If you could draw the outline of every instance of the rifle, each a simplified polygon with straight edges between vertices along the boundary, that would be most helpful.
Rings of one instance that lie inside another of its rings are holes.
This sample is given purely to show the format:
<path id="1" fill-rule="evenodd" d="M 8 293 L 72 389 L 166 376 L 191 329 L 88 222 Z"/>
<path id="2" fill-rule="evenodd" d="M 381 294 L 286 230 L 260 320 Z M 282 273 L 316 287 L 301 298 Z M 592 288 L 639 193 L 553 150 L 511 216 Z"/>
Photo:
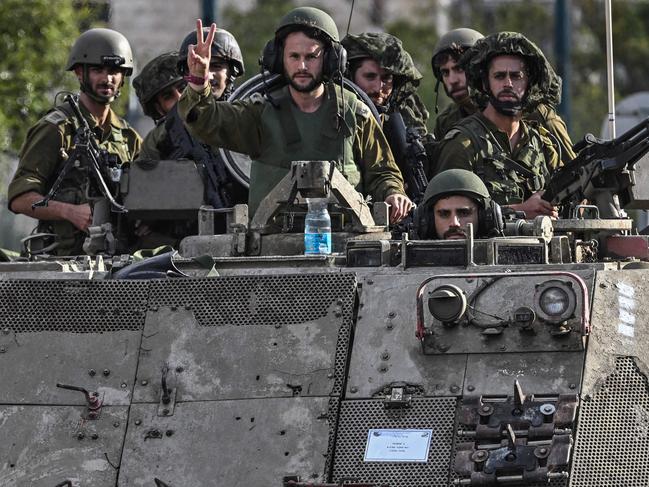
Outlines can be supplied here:
<path id="1" fill-rule="evenodd" d="M 612 140 L 601 140 L 588 133 L 573 149 L 579 154 L 570 162 L 553 174 L 542 197 L 556 206 L 561 206 L 561 218 L 575 218 L 575 211 L 582 200 L 587 199 L 597 206 L 603 218 L 620 218 L 620 208 L 649 209 L 649 189 L 647 183 L 649 176 L 649 119 L 648 117 L 620 136 Z"/>
<path id="2" fill-rule="evenodd" d="M 190 135 L 178 113 L 176 105 L 165 117 L 165 127 L 173 147 L 167 159 L 180 159 L 184 158 L 193 160 L 202 168 L 206 176 L 205 193 L 205 202 L 215 208 L 232 208 L 232 197 L 230 193 L 228 173 L 221 158 L 213 153 L 207 145 L 201 143 Z"/>
<path id="3" fill-rule="evenodd" d="M 100 148 L 88 123 L 81 113 L 78 103 L 78 97 L 69 93 L 63 100 L 68 103 L 77 122 L 78 127 L 73 138 L 73 148 L 63 165 L 50 189 L 44 198 L 32 204 L 32 209 L 48 206 L 48 202 L 55 196 L 69 171 L 75 166 L 88 173 L 88 185 L 86 189 L 86 197 L 92 203 L 104 198 L 108 201 L 112 210 L 119 213 L 127 213 L 127 209 L 116 201 L 113 195 L 117 193 L 121 176 L 121 170 L 119 162 L 115 156 Z M 108 179 L 113 188 L 109 187 Z"/>
<path id="4" fill-rule="evenodd" d="M 383 125 L 383 130 L 398 165 L 401 170 L 406 185 L 409 198 L 416 204 L 421 204 L 428 182 L 424 169 L 424 164 L 427 160 L 426 150 L 421 140 L 421 135 L 412 127 L 407 128 L 400 112 L 396 111 L 391 113 Z"/>

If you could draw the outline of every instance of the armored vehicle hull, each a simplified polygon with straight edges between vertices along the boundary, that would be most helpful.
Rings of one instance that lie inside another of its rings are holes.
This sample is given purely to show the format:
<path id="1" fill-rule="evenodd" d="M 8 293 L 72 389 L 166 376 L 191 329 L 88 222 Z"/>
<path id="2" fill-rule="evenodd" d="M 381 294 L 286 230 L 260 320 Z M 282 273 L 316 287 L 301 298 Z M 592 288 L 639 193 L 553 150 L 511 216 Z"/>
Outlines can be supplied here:
<path id="1" fill-rule="evenodd" d="M 445 265 L 446 243 L 392 242 L 382 248 L 383 262 L 371 246 L 358 246 L 339 256 L 234 257 L 214 258 L 217 277 L 203 277 L 191 259 L 177 257 L 174 265 L 188 277 L 146 280 L 113 280 L 97 260 L 1 264 L 0 386 L 1 486 L 78 486 L 337 485 L 441 486 L 458 485 L 649 485 L 649 395 L 646 372 L 649 331 L 647 321 L 648 270 L 621 269 L 620 263 Z"/>

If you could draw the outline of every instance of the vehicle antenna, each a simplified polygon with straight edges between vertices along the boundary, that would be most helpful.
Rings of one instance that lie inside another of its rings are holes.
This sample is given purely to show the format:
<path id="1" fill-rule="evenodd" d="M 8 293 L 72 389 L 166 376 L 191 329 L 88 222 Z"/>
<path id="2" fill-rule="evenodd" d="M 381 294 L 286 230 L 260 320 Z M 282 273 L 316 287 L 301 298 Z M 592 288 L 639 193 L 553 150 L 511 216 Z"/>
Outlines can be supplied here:
<path id="1" fill-rule="evenodd" d="M 608 100 L 608 114 L 609 138 L 613 140 L 616 136 L 615 119 L 614 77 L 613 51 L 612 14 L 612 4 L 611 0 L 605 0 L 606 41 L 607 65 L 607 78 Z"/>

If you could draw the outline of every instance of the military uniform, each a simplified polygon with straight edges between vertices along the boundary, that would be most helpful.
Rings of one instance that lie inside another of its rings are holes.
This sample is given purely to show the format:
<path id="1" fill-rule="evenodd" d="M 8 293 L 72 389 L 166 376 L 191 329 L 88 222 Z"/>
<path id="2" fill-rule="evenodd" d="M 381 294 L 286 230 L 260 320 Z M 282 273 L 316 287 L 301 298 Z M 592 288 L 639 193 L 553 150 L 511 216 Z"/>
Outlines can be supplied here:
<path id="1" fill-rule="evenodd" d="M 168 137 L 163 118 L 160 124 L 159 122 L 145 137 L 142 143 L 141 149 L 138 156 L 138 159 L 145 160 L 162 160 L 166 158 L 165 155 L 161 151 L 161 147 Z"/>
<path id="2" fill-rule="evenodd" d="M 251 166 L 249 204 L 250 214 L 254 214 L 260 202 L 287 173 L 293 160 L 335 160 L 340 171 L 361 193 L 371 195 L 375 201 L 382 201 L 392 193 L 404 194 L 403 181 L 383 134 L 367 107 L 352 93 L 326 82 L 323 103 L 315 113 L 304 113 L 293 103 L 287 86 L 277 96 L 273 96 L 277 108 L 258 94 L 249 99 L 232 103 L 215 101 L 208 87 L 199 93 L 187 87 L 178 104 L 179 113 L 191 132 L 206 143 L 249 155 L 254 159 Z M 337 114 L 342 107 L 344 119 L 339 122 Z"/>
<path id="3" fill-rule="evenodd" d="M 560 164 L 557 153 L 547 135 L 547 131 L 541 127 L 539 132 L 522 120 L 520 124 L 521 136 L 516 146 L 512 149 L 507 135 L 481 113 L 477 113 L 463 119 L 448 132 L 441 143 L 436 170 L 436 174 L 451 168 L 465 169 L 475 172 L 485 183 L 494 201 L 502 205 L 521 203 L 537 191 L 543 189 L 550 175 Z"/>
<path id="4" fill-rule="evenodd" d="M 561 150 L 561 162 L 565 164 L 573 159 L 576 155 L 572 148 L 572 142 L 568 133 L 565 123 L 556 112 L 556 111 L 546 105 L 540 104 L 532 114 L 524 114 L 524 120 L 531 121 L 543 126 L 556 140 Z M 461 120 L 474 113 L 477 110 L 471 105 L 461 105 L 453 103 L 442 112 L 438 116 L 435 122 L 434 135 L 437 140 L 442 140 L 448 131 Z M 433 167 L 432 172 L 436 172 Z"/>
<path id="5" fill-rule="evenodd" d="M 73 139 L 77 126 L 70 108 L 64 104 L 52 111 L 31 128 L 21 149 L 18 168 L 9 186 L 8 193 L 9 206 L 14 198 L 27 192 L 34 191 L 40 194 L 46 194 L 55 180 L 65 160 L 62 151 L 69 153 L 73 147 Z M 100 147 L 117 156 L 121 163 L 133 160 L 139 152 L 141 140 L 138 134 L 122 119 L 110 110 L 105 129 L 101 129 L 94 118 L 81 103 L 81 112 L 96 136 Z M 59 237 L 59 244 L 55 251 L 57 255 L 75 255 L 83 253 L 82 247 L 86 234 L 75 228 L 73 224 L 65 220 L 39 221 L 38 232 L 56 233 Z M 87 203 L 85 192 L 87 178 L 84 172 L 73 168 L 66 176 L 54 200 L 75 204 Z"/>

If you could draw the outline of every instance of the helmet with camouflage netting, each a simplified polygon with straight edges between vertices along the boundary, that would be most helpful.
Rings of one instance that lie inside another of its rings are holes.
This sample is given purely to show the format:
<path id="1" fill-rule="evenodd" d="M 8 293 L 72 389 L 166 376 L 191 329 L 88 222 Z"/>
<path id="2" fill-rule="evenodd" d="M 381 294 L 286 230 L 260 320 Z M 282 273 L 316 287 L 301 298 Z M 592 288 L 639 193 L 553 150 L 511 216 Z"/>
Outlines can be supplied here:
<path id="1" fill-rule="evenodd" d="M 155 98 L 158 94 L 167 88 L 181 82 L 184 79 L 177 69 L 178 57 L 178 52 L 169 52 L 158 56 L 145 65 L 141 71 L 133 80 L 133 84 L 136 94 L 145 114 L 153 118 L 154 120 L 160 118 L 161 114 L 156 109 L 154 104 Z"/>
<path id="2" fill-rule="evenodd" d="M 523 60 L 529 81 L 526 95 L 522 101 L 522 111 L 531 112 L 541 103 L 556 107 L 560 101 L 561 91 L 561 79 L 556 73 L 541 50 L 521 33 L 513 32 L 500 32 L 486 37 L 478 42 L 464 54 L 460 62 L 465 72 L 472 97 L 481 108 L 486 105 L 490 95 L 487 90 L 489 65 L 492 59 L 501 55 L 520 56 Z"/>
<path id="3" fill-rule="evenodd" d="M 359 61 L 368 58 L 373 59 L 384 69 L 393 75 L 400 78 L 398 85 L 408 81 L 417 83 L 423 76 L 416 67 L 410 55 L 403 47 L 401 40 L 389 33 L 362 33 L 357 35 L 349 34 L 341 41 L 347 52 L 347 58 L 351 66 Z M 353 72 L 348 74 L 353 78 Z"/>

